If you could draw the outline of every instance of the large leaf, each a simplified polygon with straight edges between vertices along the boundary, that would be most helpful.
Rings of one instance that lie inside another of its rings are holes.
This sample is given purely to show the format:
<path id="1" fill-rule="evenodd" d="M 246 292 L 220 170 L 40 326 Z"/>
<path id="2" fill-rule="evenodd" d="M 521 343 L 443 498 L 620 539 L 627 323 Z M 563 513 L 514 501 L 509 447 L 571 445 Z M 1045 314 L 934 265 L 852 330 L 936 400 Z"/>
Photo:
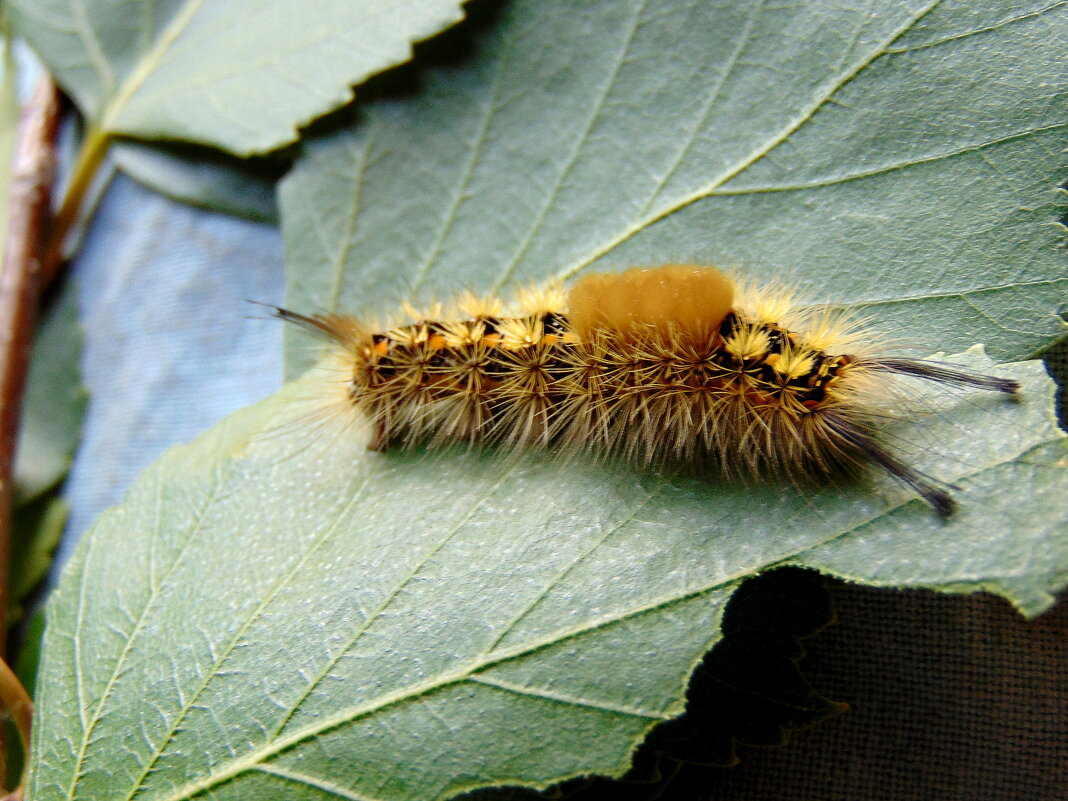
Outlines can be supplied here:
<path id="1" fill-rule="evenodd" d="M 1030 357 L 1066 331 L 1056 313 L 1068 294 L 1056 185 L 1068 175 L 1062 151 L 1068 126 L 1068 5 L 1048 2 L 987 2 L 971 7 L 921 0 L 880 3 L 876 11 L 849 1 L 772 4 L 670 0 L 583 3 L 513 2 L 466 67 L 429 73 L 415 99 L 384 100 L 363 110 L 358 125 L 315 147 L 281 192 L 290 277 L 289 304 L 295 308 L 376 312 L 411 292 L 422 298 L 526 282 L 550 275 L 677 261 L 718 264 L 757 277 L 800 281 L 817 299 L 865 309 L 882 330 L 924 351 L 958 351 L 983 341 L 996 358 Z M 288 356 L 298 363 L 303 344 L 294 339 Z"/>
<path id="2" fill-rule="evenodd" d="M 434 34 L 461 18 L 460 0 L 321 0 L 311 5 L 301 0 L 165 0 L 133 6 L 124 0 L 9 0 L 14 27 L 33 47 L 99 132 L 151 138 L 184 139 L 213 145 L 239 155 L 270 150 L 296 138 L 298 127 L 352 99 L 351 85 L 411 57 L 411 42 Z"/>
<path id="3" fill-rule="evenodd" d="M 743 489 L 637 471 L 472 454 L 366 453 L 356 433 L 320 430 L 318 442 L 286 422 L 306 415 L 300 399 L 327 380 L 317 373 L 163 458 L 84 540 L 53 599 L 41 672 L 31 798 L 429 799 L 500 782 L 542 785 L 589 771 L 619 775 L 650 725 L 680 712 L 687 676 L 718 634 L 722 606 L 741 580 L 774 564 L 808 565 L 869 583 L 1001 592 L 1030 614 L 1045 608 L 1068 575 L 1066 445 L 1050 414 L 1051 385 L 1038 363 L 997 367 L 1025 382 L 1019 404 L 980 394 L 925 394 L 930 412 L 889 433 L 907 446 L 910 464 L 961 487 L 962 511 L 946 523 L 886 480 L 803 495 L 783 487 Z M 1039 349 L 1061 330 L 1052 314 L 1064 285 L 1051 208 L 1063 115 L 1047 94 L 1062 85 L 1063 8 L 1001 13 L 990 4 L 968 16 L 901 2 L 874 14 L 824 3 L 763 8 L 722 3 L 531 2 L 509 4 L 468 65 L 423 74 L 421 93 L 365 108 L 360 126 L 317 145 L 282 195 L 295 305 L 304 309 L 387 305 L 408 288 L 420 296 L 643 261 L 718 261 L 760 276 L 807 277 L 823 298 L 851 305 L 888 299 L 872 311 L 926 347 L 985 339 L 1002 358 Z M 1009 87 L 1003 92 L 930 91 L 936 78 Z M 789 171 L 776 185 L 741 183 L 773 167 Z M 912 127 L 885 118 L 897 105 L 917 115 Z M 976 353 L 961 359 L 977 370 L 996 368 Z M 962 293 L 968 316 L 946 306 Z"/>
<path id="4" fill-rule="evenodd" d="M 802 495 L 791 489 L 746 490 L 651 474 L 532 458 L 516 462 L 475 454 L 368 453 L 356 435 L 310 434 L 290 424 L 307 416 L 303 399 L 326 379 L 319 373 L 234 416 L 190 446 L 175 448 L 139 480 L 123 504 L 105 514 L 79 546 L 51 603 L 39 688 L 31 798 L 177 800 L 207 794 L 216 799 L 432 799 L 491 783 L 543 784 L 589 771 L 619 775 L 650 725 L 680 713 L 687 675 L 713 642 L 724 603 L 742 579 L 771 565 L 799 563 L 876 584 L 1003 592 L 1030 614 L 1043 609 L 1068 576 L 1068 483 L 1064 437 L 1050 416 L 1051 383 L 1037 361 L 1001 367 L 1025 385 L 1018 404 L 982 395 L 928 394 L 931 413 L 895 433 L 938 446 L 912 456 L 917 467 L 947 477 L 961 488 L 962 509 L 947 522 L 887 481 Z M 994 368 L 978 353 L 963 361 L 977 370 Z"/>

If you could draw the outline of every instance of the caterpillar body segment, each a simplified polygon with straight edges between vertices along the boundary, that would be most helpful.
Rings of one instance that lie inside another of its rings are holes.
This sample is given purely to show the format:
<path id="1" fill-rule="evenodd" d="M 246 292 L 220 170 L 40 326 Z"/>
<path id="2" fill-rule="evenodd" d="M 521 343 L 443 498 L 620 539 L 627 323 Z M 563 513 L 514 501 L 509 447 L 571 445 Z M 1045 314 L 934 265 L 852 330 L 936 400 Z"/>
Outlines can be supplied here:
<path id="1" fill-rule="evenodd" d="M 457 318 L 422 315 L 413 322 L 373 331 L 340 314 L 306 317 L 280 308 L 276 314 L 329 338 L 342 349 L 348 401 L 372 423 L 374 449 L 460 442 L 495 443 L 511 448 L 550 447 L 602 456 L 617 455 L 642 465 L 705 464 L 729 477 L 777 476 L 792 481 L 826 477 L 874 463 L 919 493 L 941 515 L 951 514 L 955 503 L 945 488 L 901 461 L 879 442 L 877 420 L 885 415 L 897 374 L 953 385 L 1014 394 L 1017 383 L 920 360 L 880 356 L 865 349 L 863 333 L 829 311 L 796 306 L 785 292 L 738 286 L 717 269 L 684 265 L 585 276 L 564 293 L 555 285 L 521 298 L 521 307 L 506 313 L 499 302 L 466 300 Z"/>

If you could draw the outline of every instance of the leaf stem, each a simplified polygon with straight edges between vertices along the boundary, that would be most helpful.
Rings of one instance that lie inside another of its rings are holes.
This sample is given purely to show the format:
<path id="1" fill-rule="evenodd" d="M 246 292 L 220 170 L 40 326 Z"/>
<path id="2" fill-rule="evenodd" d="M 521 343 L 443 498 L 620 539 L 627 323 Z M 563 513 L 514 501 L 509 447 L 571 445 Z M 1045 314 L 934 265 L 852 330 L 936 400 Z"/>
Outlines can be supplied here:
<path id="1" fill-rule="evenodd" d="M 85 198 L 92 186 L 98 170 L 104 160 L 113 138 L 111 134 L 89 125 L 77 157 L 72 167 L 70 179 L 59 208 L 54 217 L 42 259 L 41 274 L 41 287 L 49 286 L 59 271 L 64 261 L 64 247 L 70 234 L 80 219 Z"/>
<path id="2" fill-rule="evenodd" d="M 50 78 L 45 77 L 39 83 L 22 113 L 10 187 L 8 231 L 0 279 L 0 635 L 6 630 L 7 590 L 9 567 L 14 463 L 22 400 L 35 328 L 37 308 L 42 282 L 40 257 L 43 235 L 48 221 L 60 106 L 59 92 Z"/>
<path id="3" fill-rule="evenodd" d="M 21 741 L 23 753 L 23 770 L 19 788 L 14 792 L 21 798 L 21 790 L 25 786 L 30 758 L 30 739 L 33 711 L 33 704 L 26 690 L 6 661 L 0 658 L 0 704 L 10 716 L 18 732 Z"/>

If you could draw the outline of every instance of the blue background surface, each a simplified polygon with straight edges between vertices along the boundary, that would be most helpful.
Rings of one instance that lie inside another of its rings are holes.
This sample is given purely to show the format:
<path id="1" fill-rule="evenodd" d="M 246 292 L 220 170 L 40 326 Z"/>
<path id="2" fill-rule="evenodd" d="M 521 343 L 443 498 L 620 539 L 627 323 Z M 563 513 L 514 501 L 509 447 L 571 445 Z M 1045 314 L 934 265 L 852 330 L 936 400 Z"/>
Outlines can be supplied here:
<path id="1" fill-rule="evenodd" d="M 104 509 L 119 502 L 134 479 L 169 446 L 192 439 L 231 412 L 278 389 L 282 374 L 282 326 L 246 300 L 280 303 L 284 290 L 281 236 L 274 227 L 196 209 L 157 194 L 120 174 L 105 192 L 72 268 L 72 279 L 78 282 L 79 310 L 86 340 L 82 360 L 83 380 L 90 397 L 83 438 L 64 492 L 72 510 L 55 566 L 64 564 L 77 540 Z"/>

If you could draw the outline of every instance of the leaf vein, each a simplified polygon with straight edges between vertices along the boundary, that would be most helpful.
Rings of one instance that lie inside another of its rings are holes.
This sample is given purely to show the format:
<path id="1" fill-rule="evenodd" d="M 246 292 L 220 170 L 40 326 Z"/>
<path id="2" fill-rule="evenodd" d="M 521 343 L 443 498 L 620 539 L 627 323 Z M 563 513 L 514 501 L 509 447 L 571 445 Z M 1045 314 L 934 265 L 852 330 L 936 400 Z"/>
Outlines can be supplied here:
<path id="1" fill-rule="evenodd" d="M 951 289 L 941 292 L 934 292 L 921 295 L 890 298 L 875 300 L 859 300 L 853 303 L 835 305 L 843 308 L 856 306 L 862 309 L 874 306 L 880 306 L 936 299 L 943 299 L 962 298 L 989 293 L 1038 286 L 1058 286 L 1068 282 L 1067 278 L 1061 279 L 1026 281 L 1020 281 L 1012 283 L 978 287 L 970 289 Z"/>
<path id="2" fill-rule="evenodd" d="M 510 620 L 487 648 L 487 652 L 492 653 L 514 628 L 547 596 L 550 591 L 562 581 L 595 550 L 605 543 L 608 539 L 636 517 L 639 512 L 658 496 L 664 485 L 663 481 L 657 488 L 647 494 L 645 498 L 632 510 L 615 525 L 608 528 L 602 536 L 594 541 L 588 548 L 583 551 L 563 570 L 553 577 L 535 598 Z"/>
<path id="3" fill-rule="evenodd" d="M 84 671 L 77 667 L 83 664 L 81 645 L 81 632 L 85 618 L 86 600 L 86 589 L 88 585 L 88 567 L 93 549 L 93 543 L 91 543 L 82 563 L 82 572 L 74 630 L 72 634 L 72 642 L 73 658 L 75 666 L 76 692 L 83 735 L 88 731 L 89 723 L 87 716 L 88 708 L 84 683 Z"/>
<path id="4" fill-rule="evenodd" d="M 731 189 L 729 185 L 709 192 L 708 196 L 731 196 L 796 191 L 828 187 L 877 176 L 912 167 L 936 163 L 971 153 L 976 153 L 996 172 L 998 171 L 991 165 L 984 154 L 984 150 L 1034 135 L 1051 132 L 1068 127 L 1068 123 L 1055 123 L 1050 125 L 1012 133 L 1002 137 L 941 153 L 905 161 L 896 162 L 869 170 L 834 176 L 805 183 L 776 185 L 772 184 L 743 187 Z"/>
<path id="5" fill-rule="evenodd" d="M 379 801 L 373 797 L 355 793 L 332 782 L 300 772 L 268 763 L 257 765 L 254 770 L 266 773 L 291 781 L 296 782 L 348 801 Z"/>
<path id="6" fill-rule="evenodd" d="M 290 570 L 278 579 L 224 647 L 218 657 L 213 654 L 214 664 L 204 674 L 200 684 L 190 697 L 184 702 L 178 715 L 171 724 L 167 733 L 158 745 L 149 744 L 153 754 L 143 768 L 140 777 L 134 781 L 125 801 L 130 801 L 138 791 L 173 739 L 190 711 L 196 706 L 202 694 L 217 675 L 246 632 L 261 616 L 281 591 L 296 575 L 314 553 L 337 531 L 338 527 L 362 496 L 368 482 L 366 478 L 362 485 L 354 491 L 352 497 L 333 522 L 310 541 L 307 548 Z"/>
<path id="7" fill-rule="evenodd" d="M 78 38 L 82 41 L 91 64 L 101 81 L 102 85 L 102 96 L 107 96 L 114 90 L 115 82 L 115 76 L 91 21 L 83 0 L 71 0 L 70 5 L 72 15 L 75 21 Z"/>
<path id="8" fill-rule="evenodd" d="M 68 793 L 68 800 L 73 801 L 75 789 L 84 772 L 84 761 L 93 732 L 102 717 L 104 709 L 122 672 L 137 636 L 144 628 L 148 614 L 160 595 L 160 588 L 153 588 L 150 592 L 135 626 L 130 633 L 118 658 L 115 666 L 84 732 L 71 773 L 72 777 Z M 175 571 L 199 533 L 204 530 L 204 522 L 208 512 L 217 499 L 221 482 L 220 473 L 216 471 L 207 498 L 182 546 L 161 582 L 161 587 L 165 584 L 168 577 Z M 157 518 L 153 539 L 159 535 L 159 522 Z M 80 666 L 76 666 L 74 671 L 82 673 Z"/>
<path id="9" fill-rule="evenodd" d="M 497 109 L 496 103 L 500 90 L 500 83 L 504 70 L 498 69 L 494 77 L 484 113 L 481 118 L 476 138 L 458 185 L 436 237 L 419 267 L 409 289 L 409 295 L 414 298 L 416 292 L 428 274 L 457 218 L 458 212 L 464 201 L 466 192 L 472 180 L 477 162 L 486 144 L 490 123 Z M 504 61 L 503 52 L 498 64 Z"/>
<path id="10" fill-rule="evenodd" d="M 582 707 L 629 717 L 635 717 L 652 720 L 665 720 L 670 719 L 670 715 L 611 704 L 549 691 L 544 689 L 537 689 L 480 674 L 468 676 L 467 681 L 481 684 L 500 689 L 510 693 L 531 697 L 539 698 L 552 702 L 572 706 Z"/>
<path id="11" fill-rule="evenodd" d="M 113 133 L 115 119 L 133 96 L 163 60 L 165 54 L 187 27 L 202 5 L 205 0 L 186 0 L 156 41 L 152 49 L 145 53 L 143 58 L 128 75 L 110 101 L 101 117 L 100 129 L 106 133 Z"/>
<path id="12" fill-rule="evenodd" d="M 1035 18 L 1066 5 L 1065 0 L 1058 0 L 1043 8 L 1002 20 L 996 23 L 967 31 L 940 39 L 911 46 L 895 48 L 891 47 L 886 50 L 887 54 L 896 54 L 914 52 L 935 47 L 997 30 L 1025 20 Z"/>
<path id="13" fill-rule="evenodd" d="M 738 40 L 738 45 L 730 55 L 718 80 L 715 84 L 684 144 L 678 151 L 675 158 L 659 181 L 658 187 L 651 195 L 640 213 L 646 215 L 660 193 L 668 184 L 679 168 L 696 141 L 698 135 L 707 122 L 713 108 L 729 78 L 738 64 L 739 59 L 749 43 L 756 20 L 761 14 L 765 0 L 755 3 Z"/>
<path id="14" fill-rule="evenodd" d="M 351 202 L 348 207 L 341 239 L 342 244 L 335 254 L 330 256 L 332 277 L 330 295 L 327 308 L 332 312 L 338 311 L 348 257 L 354 245 L 353 239 L 361 205 L 363 182 L 368 164 L 368 159 L 377 131 L 377 126 L 372 124 L 368 129 L 364 142 L 357 155 L 353 180 L 353 192 Z M 330 253 L 326 232 L 322 229 L 318 215 L 312 214 L 314 227 L 322 244 L 324 252 Z"/>
<path id="15" fill-rule="evenodd" d="M 888 36 L 884 44 L 871 50 L 869 54 L 850 69 L 839 76 L 828 86 L 826 90 L 794 119 L 785 124 L 780 132 L 769 138 L 746 157 L 693 192 L 667 204 L 663 207 L 644 216 L 558 273 L 558 278 L 565 279 L 575 275 L 629 240 L 646 228 L 664 218 L 704 198 L 763 158 L 811 119 L 822 106 L 880 56 L 892 42 L 897 40 L 940 4 L 941 0 L 934 0 Z"/>
<path id="16" fill-rule="evenodd" d="M 506 283 L 534 241 L 566 180 L 577 161 L 599 116 L 604 109 L 606 101 L 618 78 L 620 70 L 626 62 L 626 57 L 639 27 L 642 14 L 646 6 L 647 0 L 639 0 L 635 4 L 635 9 L 628 32 L 607 76 L 599 98 L 593 104 L 585 126 L 579 135 L 568 158 L 557 175 L 555 182 L 516 252 L 502 270 L 493 285 L 493 290 L 497 291 Z"/>

